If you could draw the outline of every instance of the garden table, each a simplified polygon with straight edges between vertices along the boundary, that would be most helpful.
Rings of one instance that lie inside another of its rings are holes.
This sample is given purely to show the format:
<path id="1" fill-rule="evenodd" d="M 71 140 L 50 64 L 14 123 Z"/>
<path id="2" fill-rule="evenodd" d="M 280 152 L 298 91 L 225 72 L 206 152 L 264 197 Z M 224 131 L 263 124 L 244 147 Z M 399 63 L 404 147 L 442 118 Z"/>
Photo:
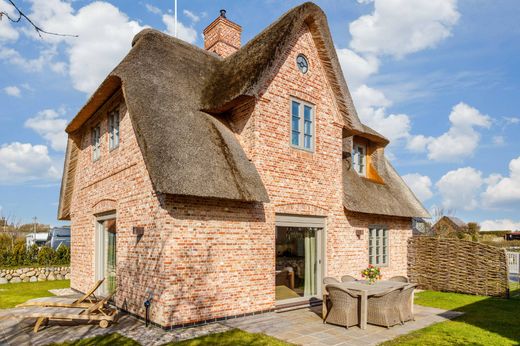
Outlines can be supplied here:
<path id="1" fill-rule="evenodd" d="M 369 284 L 368 281 L 362 280 L 357 281 L 345 282 L 338 284 L 350 290 L 359 292 L 360 298 L 360 329 L 366 329 L 367 325 L 367 313 L 368 297 L 386 292 L 393 289 L 402 288 L 409 284 L 407 283 L 391 281 L 378 281 L 373 284 Z M 326 306 L 325 296 L 324 299 L 324 311 Z"/>

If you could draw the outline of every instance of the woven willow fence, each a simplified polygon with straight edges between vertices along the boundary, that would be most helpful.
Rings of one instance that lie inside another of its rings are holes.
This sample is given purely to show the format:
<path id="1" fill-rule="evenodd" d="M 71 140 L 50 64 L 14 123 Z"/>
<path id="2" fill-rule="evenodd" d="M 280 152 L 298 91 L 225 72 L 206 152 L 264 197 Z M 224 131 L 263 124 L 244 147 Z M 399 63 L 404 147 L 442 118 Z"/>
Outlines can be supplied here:
<path id="1" fill-rule="evenodd" d="M 480 295 L 506 297 L 508 293 L 508 274 L 506 254 L 504 250 L 492 246 L 464 240 L 421 236 L 410 238 L 408 245 L 408 274 L 412 282 L 419 284 L 419 288 L 440 291 L 455 292 Z"/>

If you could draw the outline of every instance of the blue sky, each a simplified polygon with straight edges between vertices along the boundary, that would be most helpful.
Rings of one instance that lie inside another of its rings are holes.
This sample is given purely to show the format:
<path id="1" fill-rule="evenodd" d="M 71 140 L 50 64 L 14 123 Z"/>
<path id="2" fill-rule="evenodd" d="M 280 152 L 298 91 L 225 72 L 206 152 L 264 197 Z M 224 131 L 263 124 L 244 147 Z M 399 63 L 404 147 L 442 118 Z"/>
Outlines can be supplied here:
<path id="1" fill-rule="evenodd" d="M 428 208 L 444 208 L 467 221 L 479 221 L 486 228 L 520 228 L 520 71 L 520 3 L 515 0 L 486 1 L 482 0 L 372 0 L 328 1 L 316 1 L 326 13 L 339 58 L 361 119 L 391 139 L 387 152 L 393 164 Z M 44 36 L 41 40 L 25 23 L 12 24 L 4 19 L 0 23 L 0 178 L 0 212 L 29 222 L 34 215 L 43 223 L 55 224 L 65 141 L 63 130 L 97 85 L 127 52 L 133 35 L 146 26 L 173 33 L 172 1 L 105 1 L 17 0 L 17 4 L 38 24 L 46 30 L 80 35 L 76 38 Z M 228 18 L 243 26 L 243 44 L 248 41 L 286 11 L 300 3 L 296 1 L 192 1 L 178 0 L 179 37 L 199 46 L 203 44 L 202 31 L 225 7 Z M 0 0 L 0 10 L 15 14 L 5 0 Z"/>

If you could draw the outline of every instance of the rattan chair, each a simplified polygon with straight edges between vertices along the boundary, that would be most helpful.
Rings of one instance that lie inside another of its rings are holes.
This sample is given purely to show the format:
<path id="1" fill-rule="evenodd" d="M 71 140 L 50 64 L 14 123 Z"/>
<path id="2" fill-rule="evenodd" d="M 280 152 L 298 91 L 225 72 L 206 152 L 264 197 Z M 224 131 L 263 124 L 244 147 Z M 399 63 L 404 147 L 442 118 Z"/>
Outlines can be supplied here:
<path id="1" fill-rule="evenodd" d="M 404 287 L 401 291 L 399 295 L 399 306 L 400 318 L 402 323 L 413 320 L 415 320 L 413 313 L 412 307 L 413 301 L 412 302 L 413 297 L 413 293 L 415 288 L 418 284 L 411 284 Z"/>
<path id="2" fill-rule="evenodd" d="M 401 322 L 399 306 L 401 288 L 397 288 L 384 293 L 368 297 L 367 312 L 367 322 L 371 324 L 383 326 L 388 328 L 394 325 L 402 323 Z"/>
<path id="3" fill-rule="evenodd" d="M 326 288 L 329 294 L 329 298 L 331 303 L 324 320 L 324 323 L 328 323 L 343 326 L 347 328 L 351 326 L 359 325 L 359 296 L 357 292 L 344 288 L 340 285 L 336 284 L 331 284 L 326 286 Z"/>
<path id="4" fill-rule="evenodd" d="M 340 281 L 333 277 L 326 277 L 324 278 L 323 279 L 323 284 L 328 285 L 326 284 L 331 284 L 340 283 Z"/>
<path id="5" fill-rule="evenodd" d="M 341 277 L 341 282 L 347 282 L 356 281 L 358 280 L 354 277 L 349 275 L 345 275 Z"/>
<path id="6" fill-rule="evenodd" d="M 401 282 L 405 283 L 409 283 L 409 279 L 407 277 L 403 276 L 394 276 L 387 280 L 390 281 Z"/>

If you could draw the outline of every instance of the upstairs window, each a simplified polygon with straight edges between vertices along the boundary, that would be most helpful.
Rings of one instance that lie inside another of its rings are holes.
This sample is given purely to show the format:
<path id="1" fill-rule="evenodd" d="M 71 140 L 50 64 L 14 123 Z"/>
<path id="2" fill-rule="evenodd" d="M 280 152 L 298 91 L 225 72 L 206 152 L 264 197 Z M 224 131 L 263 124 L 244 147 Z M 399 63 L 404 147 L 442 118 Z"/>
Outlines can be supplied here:
<path id="1" fill-rule="evenodd" d="M 356 172 L 360 175 L 362 176 L 366 176 L 366 146 L 362 144 L 359 144 L 355 143 L 353 147 L 353 167 Z"/>
<path id="2" fill-rule="evenodd" d="M 101 150 L 100 141 L 100 126 L 98 125 L 91 129 L 91 135 L 92 155 L 92 160 L 95 161 L 99 159 L 100 157 L 100 148 Z"/>
<path id="3" fill-rule="evenodd" d="M 369 263 L 376 266 L 384 266 L 388 265 L 388 230 L 384 227 L 378 226 L 380 227 L 369 227 Z"/>
<path id="4" fill-rule="evenodd" d="M 109 149 L 111 150 L 117 148 L 119 145 L 120 140 L 119 127 L 120 123 L 119 114 L 119 110 L 115 110 L 110 113 L 108 117 L 109 137 Z"/>
<path id="5" fill-rule="evenodd" d="M 302 149 L 312 151 L 314 146 L 314 107 L 301 101 L 297 101 L 293 100 L 291 103 L 291 142 L 292 146 Z"/>

